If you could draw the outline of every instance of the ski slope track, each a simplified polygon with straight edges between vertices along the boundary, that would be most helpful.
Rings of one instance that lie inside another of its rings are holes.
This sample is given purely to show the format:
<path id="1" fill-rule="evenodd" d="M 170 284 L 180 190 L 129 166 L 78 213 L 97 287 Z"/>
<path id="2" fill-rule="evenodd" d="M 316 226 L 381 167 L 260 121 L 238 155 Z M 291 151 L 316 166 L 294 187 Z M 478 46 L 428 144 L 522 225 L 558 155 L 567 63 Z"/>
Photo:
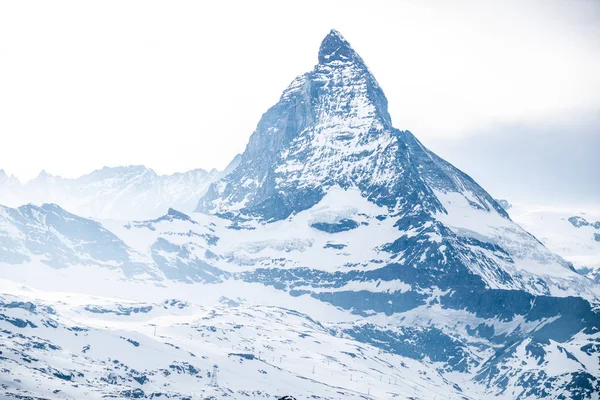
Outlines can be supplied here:
<path id="1" fill-rule="evenodd" d="M 331 31 L 322 43 L 314 70 L 295 79 L 262 118 L 234 167 L 204 188 L 194 213 L 170 208 L 166 214 L 135 220 L 82 218 L 53 203 L 0 208 L 0 397 L 26 399 L 120 398 L 223 399 L 276 399 L 290 394 L 298 399 L 538 399 L 600 399 L 600 288 L 596 282 L 580 273 L 515 222 L 499 204 L 471 178 L 425 148 L 411 132 L 393 128 L 384 93 L 360 56 L 337 31 Z"/>

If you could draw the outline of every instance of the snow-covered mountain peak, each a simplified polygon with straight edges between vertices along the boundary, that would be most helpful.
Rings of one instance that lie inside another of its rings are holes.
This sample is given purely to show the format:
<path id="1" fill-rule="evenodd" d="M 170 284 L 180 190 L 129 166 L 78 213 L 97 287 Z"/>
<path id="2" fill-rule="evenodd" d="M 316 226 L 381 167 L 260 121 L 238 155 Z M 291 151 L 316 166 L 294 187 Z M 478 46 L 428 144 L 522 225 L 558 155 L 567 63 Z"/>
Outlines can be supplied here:
<path id="1" fill-rule="evenodd" d="M 507 218 L 505 211 L 469 177 L 429 151 L 409 131 L 399 131 L 392 126 L 384 93 L 360 57 L 337 31 L 332 31 L 324 40 L 319 53 L 319 62 L 311 72 L 296 78 L 284 92 L 279 102 L 264 114 L 240 159 L 240 165 L 222 181 L 213 184 L 199 204 L 197 211 L 225 215 L 248 215 L 267 220 L 278 220 L 313 206 L 333 187 L 338 186 L 344 189 L 358 188 L 364 197 L 397 213 L 408 212 L 418 206 L 423 211 L 431 214 L 445 210 L 433 190 L 462 193 L 474 207 L 497 212 Z"/>
<path id="2" fill-rule="evenodd" d="M 75 214 L 103 219 L 116 219 L 135 220 L 156 218 L 162 215 L 171 207 L 187 212 L 191 212 L 210 184 L 235 169 L 240 161 L 237 155 L 225 171 L 197 169 L 168 175 L 160 175 L 150 168 L 140 165 L 105 167 L 76 178 L 65 178 L 49 174 L 44 171 L 24 185 L 16 178 L 11 176 L 4 179 L 0 173 L 0 204 L 12 207 L 30 203 L 40 205 L 44 203 L 55 203 Z"/>
<path id="3" fill-rule="evenodd" d="M 332 30 L 321 43 L 318 58 L 319 63 L 311 73 L 303 75 L 313 82 L 312 86 L 320 91 L 311 93 L 318 96 L 317 101 L 322 102 L 323 106 L 320 111 L 325 112 L 331 117 L 343 118 L 347 116 L 362 119 L 365 126 L 376 122 L 376 126 L 391 127 L 391 119 L 388 112 L 387 100 L 381 88 L 361 57 L 341 35 L 338 31 Z M 372 118 L 376 121 L 367 121 Z"/>
<path id="4" fill-rule="evenodd" d="M 354 62 L 364 64 L 362 58 L 354 51 L 349 42 L 345 40 L 338 30 L 332 29 L 322 42 L 319 51 L 318 59 L 320 64 L 326 64 L 333 61 Z"/>
<path id="5" fill-rule="evenodd" d="M 44 168 L 35 178 L 26 183 L 26 185 L 30 185 L 40 183 L 44 184 L 49 183 L 55 182 L 64 179 L 61 177 L 48 173 Z"/>
<path id="6" fill-rule="evenodd" d="M 147 173 L 151 174 L 156 175 L 155 171 L 142 165 L 130 165 L 128 166 L 118 166 L 114 167 L 104 166 L 102 169 L 94 171 L 87 175 L 99 175 L 103 174 L 106 175 L 129 174 L 142 174 Z"/>
<path id="7" fill-rule="evenodd" d="M 0 170 L 0 183 L 5 184 L 16 185 L 20 185 L 20 181 L 13 175 L 8 175 L 5 170 L 1 169 Z"/>

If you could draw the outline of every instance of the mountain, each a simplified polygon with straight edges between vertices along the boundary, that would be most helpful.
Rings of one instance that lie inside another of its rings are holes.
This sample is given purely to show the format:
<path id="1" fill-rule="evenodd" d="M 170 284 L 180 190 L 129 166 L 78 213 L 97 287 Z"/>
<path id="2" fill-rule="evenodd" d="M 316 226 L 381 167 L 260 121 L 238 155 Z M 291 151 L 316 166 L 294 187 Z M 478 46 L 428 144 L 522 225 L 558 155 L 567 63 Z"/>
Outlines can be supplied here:
<path id="1" fill-rule="evenodd" d="M 0 198 L 3 200 L 0 204 L 18 205 L 23 197 L 23 188 L 20 182 L 16 177 L 12 176 L 8 176 L 4 170 L 0 169 Z"/>
<path id="2" fill-rule="evenodd" d="M 264 114 L 252 136 L 236 170 L 222 181 L 212 185 L 196 210 L 223 215 L 241 213 L 250 216 L 258 216 L 267 221 L 284 219 L 292 213 L 310 208 L 323 198 L 330 188 L 338 186 L 344 189 L 357 188 L 363 197 L 396 213 L 406 213 L 408 208 L 419 205 L 432 212 L 444 212 L 444 207 L 436 192 L 444 194 L 458 194 L 476 208 L 488 211 L 494 210 L 500 215 L 506 217 L 504 210 L 469 177 L 429 151 L 410 132 L 394 129 L 387 108 L 387 100 L 377 82 L 362 60 L 339 33 L 333 31 L 324 39 L 319 52 L 319 63 L 314 70 L 297 78 L 284 92 L 279 102 Z"/>
<path id="3" fill-rule="evenodd" d="M 46 264 L 55 268 L 63 268 L 67 266 L 91 262 L 107 266 L 128 261 L 126 245 L 114 235 L 105 229 L 97 222 L 82 218 L 66 212 L 58 206 L 51 204 L 45 204 L 40 207 L 29 205 L 22 206 L 17 209 L 11 209 L 0 205 L 0 260 L 6 263 L 15 264 L 41 259 Z"/>
<path id="4" fill-rule="evenodd" d="M 412 133 L 393 128 L 384 93 L 362 59 L 337 31 L 331 31 L 322 43 L 314 70 L 297 78 L 262 117 L 236 168 L 211 185 L 198 203 L 196 214 L 169 209 L 165 215 L 142 221 L 96 221 L 75 216 L 55 205 L 3 208 L 0 235 L 0 282 L 5 289 L 0 310 L 1 365 L 10 373 L 0 386 L 5 396 L 184 398 L 198 392 L 209 398 L 278 398 L 286 395 L 315 398 L 385 398 L 528 399 L 541 398 L 596 399 L 600 389 L 600 288 L 517 224 L 495 200 L 471 178 L 425 148 Z"/>
<path id="5" fill-rule="evenodd" d="M 405 264 L 412 265 L 411 274 L 424 275 L 425 285 L 442 284 L 451 270 L 455 274 L 476 274 L 488 287 L 526 290 L 537 295 L 564 292 L 564 287 L 584 289 L 586 281 L 569 268 L 568 264 L 545 249 L 537 240 L 511 221 L 504 209 L 471 178 L 425 148 L 411 132 L 393 129 L 383 92 L 363 61 L 338 32 L 333 31 L 324 39 L 319 52 L 319 64 L 310 72 L 299 77 L 285 90 L 278 103 L 264 114 L 241 157 L 239 166 L 229 175 L 212 184 L 196 210 L 238 220 L 257 218 L 262 221 L 279 221 L 314 207 L 334 192 L 339 205 L 358 199 L 380 207 L 378 214 L 368 218 L 360 217 L 361 207 L 353 208 L 351 212 L 330 213 L 325 220 L 314 222 L 331 231 L 356 228 L 361 224 L 392 221 L 400 238 L 378 244 L 382 250 L 397 254 Z"/>
<path id="6" fill-rule="evenodd" d="M 192 211 L 210 184 L 224 176 L 236 167 L 239 157 L 236 157 L 224 171 L 198 169 L 169 175 L 159 175 L 151 169 L 141 166 L 115 167 L 106 167 L 75 179 L 68 179 L 51 175 L 42 170 L 39 176 L 23 185 L 15 177 L 7 178 L 3 171 L 0 172 L 0 204 L 15 207 L 30 203 L 38 205 L 46 203 L 55 203 L 76 214 L 99 219 L 147 219 L 161 216 L 170 206 L 185 211 Z"/>
<path id="7" fill-rule="evenodd" d="M 26 263 L 48 266 L 55 269 L 63 269 L 80 266 L 113 270 L 117 270 L 126 277 L 156 281 L 170 279 L 188 282 L 216 282 L 227 276 L 226 272 L 219 270 L 205 262 L 206 257 L 194 254 L 194 248 L 176 244 L 174 239 L 168 237 L 172 232 L 165 233 L 166 239 L 154 234 L 155 227 L 166 222 L 172 227 L 175 223 L 190 223 L 191 227 L 200 233 L 189 231 L 189 235 L 197 236 L 195 246 L 208 249 L 210 243 L 216 240 L 210 227 L 195 228 L 195 224 L 188 216 L 170 208 L 167 214 L 157 219 L 140 222 L 132 222 L 124 225 L 120 222 L 115 223 L 120 236 L 129 239 L 128 231 L 132 231 L 137 237 L 131 243 L 127 243 L 99 222 L 74 215 L 54 204 L 45 204 L 37 206 L 29 204 L 16 209 L 0 206 L 0 262 L 5 264 L 4 274 L 8 275 L 10 267 Z M 146 229 L 151 232 L 152 245 L 140 246 L 138 242 L 144 238 Z"/>
<path id="8" fill-rule="evenodd" d="M 586 210 L 558 207 L 539 206 L 524 204 L 515 204 L 510 210 L 511 217 L 522 226 L 532 233 L 549 249 L 573 264 L 574 268 L 600 284 L 600 212 L 596 210 Z"/>

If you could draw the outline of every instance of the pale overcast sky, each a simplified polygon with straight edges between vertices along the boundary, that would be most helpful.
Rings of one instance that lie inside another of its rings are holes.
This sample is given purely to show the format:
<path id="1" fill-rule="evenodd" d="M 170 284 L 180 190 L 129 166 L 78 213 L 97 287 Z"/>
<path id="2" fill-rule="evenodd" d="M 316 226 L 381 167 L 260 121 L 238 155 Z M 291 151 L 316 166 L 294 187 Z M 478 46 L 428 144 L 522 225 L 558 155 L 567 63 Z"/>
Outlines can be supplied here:
<path id="1" fill-rule="evenodd" d="M 242 152 L 262 113 L 275 103 L 292 78 L 311 69 L 316 62 L 319 43 L 332 27 L 339 30 L 362 56 L 386 93 L 395 127 L 412 131 L 424 143 L 480 181 L 494 196 L 514 198 L 559 195 L 572 202 L 568 192 L 576 184 L 579 197 L 591 202 L 600 198 L 600 72 L 600 2 L 594 0 L 550 1 L 216 1 L 136 1 L 5 1 L 0 3 L 0 168 L 26 181 L 42 171 L 73 178 L 103 166 L 143 164 L 163 174 L 197 168 L 223 168 L 236 153 Z"/>

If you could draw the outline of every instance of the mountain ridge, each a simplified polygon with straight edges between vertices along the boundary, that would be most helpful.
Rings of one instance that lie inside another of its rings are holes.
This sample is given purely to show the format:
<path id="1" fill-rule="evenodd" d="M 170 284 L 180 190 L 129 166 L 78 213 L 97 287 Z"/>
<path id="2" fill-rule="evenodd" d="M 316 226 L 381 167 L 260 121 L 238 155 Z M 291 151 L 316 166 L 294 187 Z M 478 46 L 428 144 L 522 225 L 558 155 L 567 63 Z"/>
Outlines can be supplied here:
<path id="1" fill-rule="evenodd" d="M 236 156 L 223 171 L 198 169 L 170 174 L 158 174 L 153 169 L 140 165 L 135 165 L 112 167 L 104 167 L 76 178 L 65 178 L 42 171 L 37 177 L 23 184 L 17 178 L 0 175 L 0 204 L 12 207 L 16 207 L 26 204 L 58 203 L 64 208 L 78 215 L 83 215 L 97 219 L 137 219 L 141 220 L 159 217 L 171 206 L 187 212 L 191 212 L 211 182 L 219 179 L 233 170 L 237 165 L 240 156 Z"/>

